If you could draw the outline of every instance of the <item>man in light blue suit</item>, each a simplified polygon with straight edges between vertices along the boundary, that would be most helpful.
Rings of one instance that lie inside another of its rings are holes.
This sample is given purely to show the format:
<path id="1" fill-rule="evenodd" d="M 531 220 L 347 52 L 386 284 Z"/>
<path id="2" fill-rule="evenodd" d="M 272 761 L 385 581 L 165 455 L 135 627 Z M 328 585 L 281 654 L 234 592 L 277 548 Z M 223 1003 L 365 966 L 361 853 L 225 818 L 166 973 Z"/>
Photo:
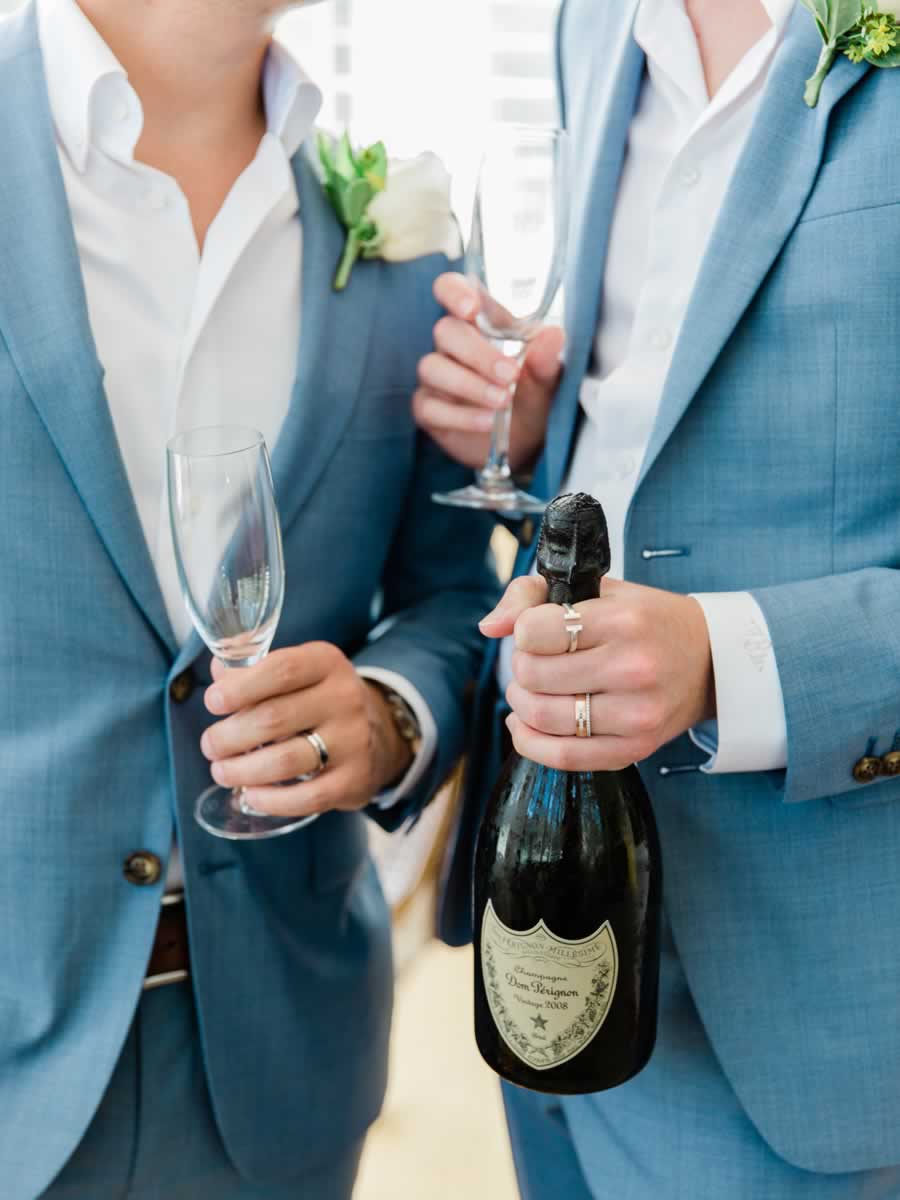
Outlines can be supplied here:
<path id="1" fill-rule="evenodd" d="M 364 1136 L 383 1102 L 392 993 L 389 917 L 367 850 L 365 811 L 391 829 L 414 817 L 450 771 L 464 741 L 464 693 L 480 658 L 475 622 L 496 591 L 486 554 L 489 529 L 429 502 L 431 491 L 458 485 L 463 472 L 417 435 L 408 407 L 417 363 L 437 314 L 431 282 L 449 263 L 440 246 L 408 263 L 359 262 L 341 294 L 331 288 L 345 238 L 308 158 L 318 92 L 267 30 L 276 4 L 39 0 L 0 25 L 0 961 L 0 1193 L 4 1200 L 111 1200 L 115 1197 L 348 1200 Z M 178 593 L 164 514 L 164 443 L 179 427 L 237 422 L 262 428 L 270 445 L 284 540 L 288 594 L 273 653 L 262 663 L 212 680 L 210 658 L 190 630 Z M 258 807 L 320 818 L 293 835 L 255 842 L 218 841 L 194 823 L 193 801 L 209 784 L 210 760 L 217 778 L 247 784 Z M 275 788 L 316 768 L 310 728 L 325 738 L 331 762 L 314 780 Z"/>
<path id="2" fill-rule="evenodd" d="M 453 943 L 469 937 L 472 847 L 486 796 L 498 770 L 504 716 L 521 753 L 572 769 L 611 769 L 637 759 L 656 811 L 664 852 L 665 926 L 658 1044 L 647 1070 L 617 1091 L 562 1099 L 505 1089 L 522 1194 L 530 1200 L 773 1200 L 900 1197 L 900 591 L 900 413 L 896 382 L 900 365 L 900 172 L 884 141 L 900 122 L 900 73 L 837 57 L 813 108 L 803 102 L 822 44 L 812 15 L 794 3 L 566 0 L 559 25 L 560 96 L 573 147 L 573 234 L 567 280 L 566 367 L 557 387 L 526 370 L 521 392 L 531 429 L 542 404 L 550 419 L 531 488 L 548 498 L 563 490 L 589 490 L 606 504 L 622 579 L 584 607 L 578 652 L 570 655 L 559 611 L 544 605 L 544 582 L 527 577 L 534 560 L 533 530 L 522 527 L 516 583 L 482 629 L 509 649 L 485 666 L 468 800 L 444 907 L 444 936 Z M 458 278 L 437 288 L 449 309 L 415 403 L 420 422 L 461 457 L 476 462 L 483 448 L 472 434 L 493 361 L 471 327 L 472 294 Z M 574 698 L 592 696 L 592 737 L 576 739 Z M 519 461 L 529 459 L 523 422 Z"/>

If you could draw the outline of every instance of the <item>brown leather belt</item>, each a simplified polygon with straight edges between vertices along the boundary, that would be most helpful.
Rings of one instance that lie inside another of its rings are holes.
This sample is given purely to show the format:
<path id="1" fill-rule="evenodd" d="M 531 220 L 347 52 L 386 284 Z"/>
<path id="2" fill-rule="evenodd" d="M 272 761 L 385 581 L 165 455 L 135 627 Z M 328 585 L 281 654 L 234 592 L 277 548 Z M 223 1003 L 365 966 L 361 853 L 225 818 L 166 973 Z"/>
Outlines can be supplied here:
<path id="1" fill-rule="evenodd" d="M 153 946 L 149 960 L 143 990 L 151 989 L 188 980 L 190 971 L 189 950 L 186 916 L 183 893 L 177 892 L 164 895 Z"/>

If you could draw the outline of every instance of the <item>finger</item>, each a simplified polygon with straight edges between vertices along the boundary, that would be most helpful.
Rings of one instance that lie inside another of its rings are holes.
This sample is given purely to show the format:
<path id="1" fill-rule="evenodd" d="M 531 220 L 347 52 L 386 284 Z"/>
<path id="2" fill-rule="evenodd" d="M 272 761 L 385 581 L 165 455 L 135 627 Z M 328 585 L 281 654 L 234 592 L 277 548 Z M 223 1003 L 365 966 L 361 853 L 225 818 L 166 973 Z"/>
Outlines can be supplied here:
<path id="1" fill-rule="evenodd" d="M 421 359 L 418 368 L 419 383 L 428 391 L 442 393 L 455 399 L 493 410 L 505 408 L 510 404 L 512 397 L 510 388 L 486 381 L 481 375 L 442 354 L 432 353 Z"/>
<path id="2" fill-rule="evenodd" d="M 517 649 L 536 655 L 560 655 L 568 653 L 570 642 L 565 611 L 560 605 L 547 604 L 521 612 L 515 624 L 515 642 Z M 579 619 L 576 623 L 583 626 L 577 635 L 577 653 L 605 644 L 614 634 L 618 626 L 619 606 L 611 605 L 607 599 L 581 601 L 574 607 Z"/>
<path id="3" fill-rule="evenodd" d="M 666 716 L 665 705 L 659 695 L 646 695 L 639 693 L 588 693 L 590 700 L 590 724 L 592 737 L 610 736 L 637 740 L 658 738 L 662 733 Z M 577 721 L 576 706 L 583 693 L 561 696 L 529 692 L 513 679 L 506 690 L 507 701 L 515 714 L 525 725 L 538 732 L 558 737 L 576 737 Z"/>
<path id="4" fill-rule="evenodd" d="M 325 685 L 318 685 L 305 691 L 268 699 L 259 704 L 240 711 L 208 727 L 201 737 L 201 751 L 211 761 L 223 760 L 255 750 L 264 745 L 283 741 L 305 730 L 316 727 L 328 709 L 329 699 Z"/>
<path id="5" fill-rule="evenodd" d="M 659 691 L 662 679 L 662 663 L 657 653 L 641 645 L 623 646 L 612 642 L 573 654 L 555 655 L 536 655 L 515 649 L 511 662 L 513 678 L 527 691 L 552 695 L 570 695 L 588 693 L 623 693 L 652 694 Z"/>
<path id="6" fill-rule="evenodd" d="M 486 380 L 506 386 L 514 384 L 522 373 L 517 363 L 500 352 L 479 332 L 472 326 L 454 318 L 444 317 L 436 325 L 434 331 L 435 346 L 439 352 L 450 357 L 479 374 Z"/>
<path id="7" fill-rule="evenodd" d="M 301 646 L 275 651 L 253 667 L 226 670 L 206 692 L 205 701 L 208 710 L 217 715 L 233 713 L 257 704 L 272 697 L 291 693 L 314 685 L 320 681 L 343 660 L 343 656 L 336 646 L 321 642 L 311 642 Z"/>
<path id="8" fill-rule="evenodd" d="M 255 787 L 244 790 L 244 799 L 251 807 L 276 816 L 300 817 L 321 814 L 332 809 L 350 810 L 362 807 L 373 798 L 361 790 L 359 774 L 352 767 L 347 766 L 339 770 L 328 769 L 312 781 L 280 787 Z"/>
<path id="9" fill-rule="evenodd" d="M 274 744 L 261 747 L 251 752 L 214 762 L 211 768 L 211 774 L 216 783 L 229 788 L 263 786 L 297 781 L 299 777 L 313 772 L 320 764 L 319 754 L 305 737 L 299 736 Z"/>
<path id="10" fill-rule="evenodd" d="M 454 272 L 445 272 L 434 281 L 433 293 L 439 304 L 454 316 L 463 320 L 472 320 L 476 316 L 480 306 L 480 297 L 478 291 L 461 274 Z"/>
<path id="11" fill-rule="evenodd" d="M 479 622 L 479 628 L 485 636 L 492 638 L 504 637 L 511 634 L 520 615 L 527 609 L 545 603 L 547 596 L 547 583 L 540 575 L 517 578 L 510 583 L 498 606 Z"/>
<path id="12" fill-rule="evenodd" d="M 421 388 L 414 394 L 413 405 L 414 418 L 419 425 L 430 433 L 465 433 L 470 434 L 489 433 L 494 423 L 494 414 L 484 409 L 474 408 L 459 404 L 453 400 Z"/>
<path id="13" fill-rule="evenodd" d="M 626 738 L 602 736 L 581 739 L 572 737 L 556 737 L 531 729 L 514 714 L 510 714 L 506 722 L 515 748 L 519 754 L 528 759 L 555 769 L 572 772 L 621 770 L 632 764 L 636 759 L 634 743 Z"/>
<path id="14" fill-rule="evenodd" d="M 556 386 L 562 372 L 566 334 L 560 327 L 547 327 L 539 332 L 530 342 L 523 367 L 523 383 L 531 378 L 544 386 Z"/>

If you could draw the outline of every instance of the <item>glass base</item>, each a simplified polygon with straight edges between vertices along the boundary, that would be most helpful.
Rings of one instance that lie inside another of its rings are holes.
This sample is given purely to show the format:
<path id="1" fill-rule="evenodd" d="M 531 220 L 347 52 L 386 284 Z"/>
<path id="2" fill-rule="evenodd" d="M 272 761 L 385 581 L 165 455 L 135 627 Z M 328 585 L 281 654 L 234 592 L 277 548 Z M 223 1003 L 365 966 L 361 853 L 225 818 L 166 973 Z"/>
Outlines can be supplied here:
<path id="1" fill-rule="evenodd" d="M 507 487 L 486 489 L 475 484 L 447 493 L 436 493 L 432 495 L 432 501 L 444 505 L 502 513 L 512 517 L 544 513 L 548 503 L 517 488 L 511 484 Z"/>
<path id="2" fill-rule="evenodd" d="M 302 817 L 281 817 L 257 812 L 242 803 L 241 792 L 218 786 L 213 786 L 205 791 L 198 799 L 195 809 L 195 817 L 199 825 L 212 835 L 229 840 L 258 840 L 280 836 L 298 830 L 314 821 L 318 814 Z"/>

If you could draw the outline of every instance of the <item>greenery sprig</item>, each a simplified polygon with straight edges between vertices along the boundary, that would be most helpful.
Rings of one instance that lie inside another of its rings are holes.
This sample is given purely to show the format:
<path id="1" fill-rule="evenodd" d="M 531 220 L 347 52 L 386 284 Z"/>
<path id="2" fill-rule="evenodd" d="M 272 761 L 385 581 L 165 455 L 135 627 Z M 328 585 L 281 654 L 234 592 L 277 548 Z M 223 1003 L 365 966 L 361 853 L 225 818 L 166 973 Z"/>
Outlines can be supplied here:
<path id="1" fill-rule="evenodd" d="M 843 52 L 855 63 L 867 62 L 876 67 L 891 68 L 900 66 L 900 29 L 895 13 L 882 12 L 864 0 L 800 0 L 813 15 L 824 43 L 816 70 L 807 82 L 804 98 L 810 108 L 817 104 L 822 86 L 837 56 Z"/>
<path id="2" fill-rule="evenodd" d="M 374 197 L 386 187 L 389 155 L 381 141 L 355 153 L 346 132 L 337 143 L 321 131 L 317 137 L 318 152 L 324 174 L 323 185 L 330 202 L 347 233 L 344 249 L 334 280 L 334 289 L 340 291 L 346 287 L 354 265 L 359 258 L 377 258 L 382 239 L 379 229 L 368 215 L 368 208 Z"/>

